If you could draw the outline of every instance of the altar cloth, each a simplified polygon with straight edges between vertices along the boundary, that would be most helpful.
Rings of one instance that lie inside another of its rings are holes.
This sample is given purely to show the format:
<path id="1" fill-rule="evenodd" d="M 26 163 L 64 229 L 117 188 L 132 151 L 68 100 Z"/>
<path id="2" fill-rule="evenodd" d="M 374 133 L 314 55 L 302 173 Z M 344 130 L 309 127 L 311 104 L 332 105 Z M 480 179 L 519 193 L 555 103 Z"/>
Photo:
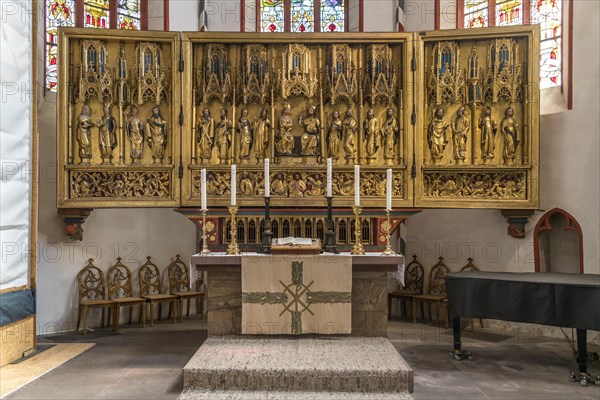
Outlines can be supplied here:
<path id="1" fill-rule="evenodd" d="M 340 255 L 302 255 L 284 254 L 282 255 L 254 255 L 242 256 L 242 334 L 260 335 L 303 334 L 351 334 L 352 262 L 352 257 Z"/>

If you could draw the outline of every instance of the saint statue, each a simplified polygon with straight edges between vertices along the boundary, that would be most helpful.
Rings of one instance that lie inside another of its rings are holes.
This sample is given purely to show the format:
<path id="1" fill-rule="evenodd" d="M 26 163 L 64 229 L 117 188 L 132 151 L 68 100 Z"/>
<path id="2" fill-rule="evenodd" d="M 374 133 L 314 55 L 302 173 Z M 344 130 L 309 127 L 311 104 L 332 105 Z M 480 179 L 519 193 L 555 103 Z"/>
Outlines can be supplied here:
<path id="1" fill-rule="evenodd" d="M 266 158 L 266 153 L 269 143 L 269 136 L 271 127 L 271 123 L 267 116 L 267 110 L 262 108 L 260 116 L 254 123 L 255 141 L 256 142 L 255 149 L 255 157 L 257 161 L 257 165 L 262 159 Z"/>
<path id="2" fill-rule="evenodd" d="M 429 125 L 427 134 L 432 159 L 434 163 L 438 163 L 443 157 L 444 149 L 448 142 L 446 138 L 446 132 L 449 127 L 444 118 L 445 113 L 442 107 L 438 107 L 435 112 L 434 116 Z"/>
<path id="3" fill-rule="evenodd" d="M 253 195 L 254 193 L 254 185 L 252 179 L 246 174 L 241 177 L 239 184 L 239 192 L 244 195 Z"/>
<path id="4" fill-rule="evenodd" d="M 220 121 L 216 125 L 216 130 L 215 134 L 216 138 L 216 144 L 219 158 L 221 163 L 226 163 L 229 158 L 229 149 L 231 141 L 231 135 L 232 123 L 227 114 L 227 110 L 223 107 L 220 112 Z"/>
<path id="5" fill-rule="evenodd" d="M 86 103 L 82 108 L 81 112 L 78 118 L 77 138 L 79 145 L 79 155 L 81 159 L 81 164 L 86 164 L 90 162 L 91 155 L 91 128 L 95 125 L 92 121 L 90 108 Z"/>
<path id="6" fill-rule="evenodd" d="M 215 137 L 214 124 L 214 120 L 210 114 L 209 108 L 204 108 L 201 116 L 198 122 L 198 136 L 197 140 L 199 145 L 199 154 L 202 163 L 205 160 L 211 161 L 210 160 Z"/>
<path id="7" fill-rule="evenodd" d="M 143 140 L 144 142 L 143 124 L 137 115 L 138 111 L 137 107 L 131 104 L 129 116 L 127 120 L 127 131 L 130 142 L 130 156 L 134 164 L 139 162 L 142 158 L 143 154 Z"/>
<path id="8" fill-rule="evenodd" d="M 346 154 L 346 164 L 354 164 L 356 157 L 357 153 L 356 146 L 356 142 L 357 122 L 353 115 L 352 109 L 348 109 L 343 123 L 343 144 L 344 150 Z"/>
<path id="9" fill-rule="evenodd" d="M 461 106 L 457 111 L 457 115 L 455 120 L 451 127 L 453 134 L 453 151 L 454 159 L 457 164 L 463 163 L 466 157 L 466 146 L 468 138 L 468 134 L 470 129 L 470 122 L 469 118 L 465 114 L 465 107 Z"/>
<path id="10" fill-rule="evenodd" d="M 245 108 L 243 108 L 239 119 L 237 128 L 239 132 L 240 138 L 240 145 L 239 156 L 242 160 L 246 162 L 250 155 L 250 151 L 253 143 L 253 139 L 252 130 L 250 122 L 248 118 L 248 110 Z"/>
<path id="11" fill-rule="evenodd" d="M 286 155 L 291 155 L 293 152 L 295 146 L 294 139 L 291 132 L 292 130 L 293 123 L 292 119 L 290 115 L 291 111 L 291 106 L 288 102 L 284 106 L 283 113 L 279 120 L 278 131 L 277 136 L 275 140 L 275 145 L 277 150 L 279 154 Z"/>
<path id="12" fill-rule="evenodd" d="M 165 151 L 167 140 L 167 121 L 161 116 L 159 107 L 155 105 L 152 109 L 152 114 L 145 125 L 146 139 L 151 150 L 153 159 L 155 164 L 162 163 Z"/>
<path id="13" fill-rule="evenodd" d="M 315 115 L 315 106 L 309 105 L 307 112 L 307 116 L 305 117 L 301 115 L 299 119 L 299 125 L 305 130 L 301 138 L 301 155 L 319 155 L 319 143 L 320 123 L 319 119 Z"/>
<path id="14" fill-rule="evenodd" d="M 332 119 L 329 124 L 328 129 L 328 157 L 331 157 L 334 161 L 338 160 L 340 151 L 340 144 L 342 136 L 343 124 L 338 111 L 334 110 L 332 114 Z"/>
<path id="15" fill-rule="evenodd" d="M 276 173 L 271 183 L 271 190 L 273 194 L 280 196 L 286 196 L 287 194 L 287 188 L 284 177 L 281 173 Z"/>
<path id="16" fill-rule="evenodd" d="M 100 152 L 104 164 L 111 164 L 112 155 L 113 151 L 117 145 L 116 128 L 116 122 L 110 113 L 110 106 L 106 104 L 103 108 L 104 114 L 98 125 L 99 129 L 99 142 Z"/>
<path id="17" fill-rule="evenodd" d="M 503 156 L 505 164 L 511 164 L 514 159 L 516 149 L 520 141 L 517 139 L 518 131 L 518 124 L 514 118 L 514 110 L 511 106 L 505 110 L 505 116 L 501 123 L 501 130 L 504 137 L 504 141 Z"/>
<path id="18" fill-rule="evenodd" d="M 290 185 L 290 197 L 303 197 L 305 192 L 307 188 L 306 184 L 299 173 L 294 173 L 293 178 L 293 180 Z"/>
<path id="19" fill-rule="evenodd" d="M 380 128 L 378 119 L 375 117 L 373 108 L 369 108 L 367 115 L 367 119 L 364 121 L 363 126 L 366 144 L 365 146 L 367 158 L 367 162 L 370 163 L 375 160 L 377 151 L 379 147 L 380 139 Z"/>
<path id="20" fill-rule="evenodd" d="M 382 128 L 384 140 L 384 159 L 387 165 L 392 165 L 394 161 L 396 156 L 395 152 L 396 146 L 396 142 L 399 131 L 398 121 L 394 115 L 394 111 L 390 106 L 386 113 L 386 120 L 385 120 Z"/>
<path id="21" fill-rule="evenodd" d="M 484 162 L 489 159 L 494 159 L 495 141 L 495 135 L 497 131 L 497 124 L 491 115 L 491 109 L 488 105 L 484 109 L 479 121 L 479 127 L 481 130 L 481 147 L 483 163 Z"/>

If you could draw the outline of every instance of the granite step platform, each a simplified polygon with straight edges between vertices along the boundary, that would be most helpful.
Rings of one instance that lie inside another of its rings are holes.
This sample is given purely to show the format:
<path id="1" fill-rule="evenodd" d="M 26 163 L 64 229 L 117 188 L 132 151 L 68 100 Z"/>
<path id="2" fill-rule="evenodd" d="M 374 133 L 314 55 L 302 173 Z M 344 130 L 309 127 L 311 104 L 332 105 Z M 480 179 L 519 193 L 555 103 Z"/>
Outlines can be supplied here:
<path id="1" fill-rule="evenodd" d="M 268 392 L 264 391 L 233 391 L 189 390 L 183 392 L 178 398 L 178 400 L 414 400 L 414 397 L 407 393 L 373 393 L 351 392 L 297 392 L 272 391 Z"/>
<path id="2" fill-rule="evenodd" d="M 313 393 L 337 395 L 343 393 L 346 399 L 350 391 L 363 397 L 367 394 L 405 394 L 413 391 L 413 371 L 392 345 L 387 338 L 355 337 L 229 337 L 223 338 L 208 338 L 183 369 L 183 396 L 195 390 L 198 397 L 203 391 L 241 393 L 247 396 L 253 396 L 248 391 L 258 392 L 254 398 L 263 398 L 272 392 L 297 392 Z M 247 397 L 222 397 L 234 399 Z M 183 400 L 189 397 L 179 397 Z"/>

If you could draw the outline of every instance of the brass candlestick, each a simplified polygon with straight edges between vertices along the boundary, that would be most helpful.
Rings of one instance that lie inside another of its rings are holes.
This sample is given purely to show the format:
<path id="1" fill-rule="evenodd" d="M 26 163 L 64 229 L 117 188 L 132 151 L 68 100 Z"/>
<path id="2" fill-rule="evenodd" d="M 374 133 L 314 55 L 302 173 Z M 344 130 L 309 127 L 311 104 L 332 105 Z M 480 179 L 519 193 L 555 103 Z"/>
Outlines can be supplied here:
<path id="1" fill-rule="evenodd" d="M 362 255 L 366 254 L 362 242 L 362 227 L 360 215 L 362 211 L 362 208 L 358 206 L 353 206 L 353 210 L 355 217 L 355 242 L 351 252 L 351 254 L 356 255 Z"/>
<path id="2" fill-rule="evenodd" d="M 208 242 L 206 232 L 206 215 L 207 211 L 206 209 L 202 209 L 202 244 L 203 242 L 201 254 L 210 254 L 211 252 L 208 248 Z"/>
<path id="3" fill-rule="evenodd" d="M 231 240 L 227 250 L 227 254 L 241 254 L 237 243 L 237 227 L 236 216 L 238 211 L 238 207 L 234 206 L 229 206 L 230 217 L 231 223 L 230 232 Z"/>
<path id="4" fill-rule="evenodd" d="M 386 247 L 384 251 L 383 250 L 382 255 L 396 255 L 396 253 L 392 250 L 390 241 L 391 235 L 391 221 L 390 214 L 391 216 L 391 211 L 386 209 L 387 222 L 386 239 Z"/>

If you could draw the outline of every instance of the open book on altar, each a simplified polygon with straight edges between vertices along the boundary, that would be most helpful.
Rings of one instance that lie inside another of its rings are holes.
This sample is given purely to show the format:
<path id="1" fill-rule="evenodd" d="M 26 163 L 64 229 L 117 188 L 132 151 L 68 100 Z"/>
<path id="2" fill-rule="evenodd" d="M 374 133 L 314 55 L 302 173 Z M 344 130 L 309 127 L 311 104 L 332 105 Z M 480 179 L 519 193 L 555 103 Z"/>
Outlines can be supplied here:
<path id="1" fill-rule="evenodd" d="M 321 243 L 320 239 L 290 237 L 273 239 L 271 248 L 273 252 L 284 251 L 291 251 L 295 252 L 299 251 L 303 252 L 305 251 L 313 253 L 314 252 L 320 252 L 321 248 Z"/>

